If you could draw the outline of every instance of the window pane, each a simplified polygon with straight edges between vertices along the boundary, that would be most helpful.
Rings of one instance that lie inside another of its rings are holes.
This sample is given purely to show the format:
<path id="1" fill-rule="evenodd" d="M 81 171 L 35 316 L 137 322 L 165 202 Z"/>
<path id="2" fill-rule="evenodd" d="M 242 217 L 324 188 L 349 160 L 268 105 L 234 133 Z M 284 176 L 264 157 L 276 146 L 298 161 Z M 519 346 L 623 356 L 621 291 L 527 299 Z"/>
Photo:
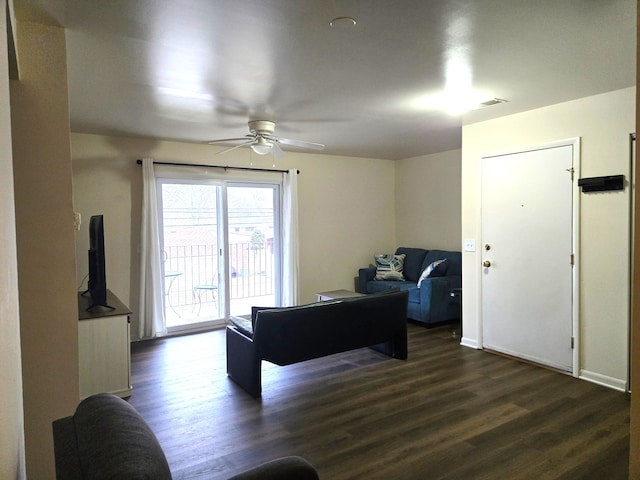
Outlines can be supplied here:
<path id="1" fill-rule="evenodd" d="M 231 186 L 227 188 L 230 280 L 230 315 L 250 314 L 252 306 L 276 306 L 276 269 L 275 215 L 275 188 L 271 186 Z"/>
<path id="2" fill-rule="evenodd" d="M 164 268 L 165 280 L 165 310 L 168 328 L 213 320 L 221 318 L 219 291 L 219 275 L 217 193 L 218 187 L 213 185 L 164 183 L 162 187 L 163 245 L 165 260 Z"/>

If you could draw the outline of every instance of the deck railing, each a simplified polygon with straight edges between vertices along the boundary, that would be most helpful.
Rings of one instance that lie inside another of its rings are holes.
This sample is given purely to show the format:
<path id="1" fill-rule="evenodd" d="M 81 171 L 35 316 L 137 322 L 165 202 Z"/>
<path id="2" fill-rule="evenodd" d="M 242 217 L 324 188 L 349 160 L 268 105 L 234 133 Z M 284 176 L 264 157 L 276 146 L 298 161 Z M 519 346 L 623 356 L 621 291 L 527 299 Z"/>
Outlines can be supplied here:
<path id="1" fill-rule="evenodd" d="M 194 287 L 206 285 L 220 285 L 219 270 L 219 258 L 217 245 L 213 244 L 195 245 L 171 246 L 165 247 L 165 261 L 164 266 L 165 282 L 165 291 L 172 306 L 192 305 L 195 301 L 194 294 Z M 268 243 L 262 248 L 254 248 L 250 242 L 230 244 L 229 259 L 231 277 L 228 286 L 231 300 L 249 298 L 274 294 L 274 256 L 272 246 Z M 212 296 L 203 296 L 201 302 L 212 301 Z"/>

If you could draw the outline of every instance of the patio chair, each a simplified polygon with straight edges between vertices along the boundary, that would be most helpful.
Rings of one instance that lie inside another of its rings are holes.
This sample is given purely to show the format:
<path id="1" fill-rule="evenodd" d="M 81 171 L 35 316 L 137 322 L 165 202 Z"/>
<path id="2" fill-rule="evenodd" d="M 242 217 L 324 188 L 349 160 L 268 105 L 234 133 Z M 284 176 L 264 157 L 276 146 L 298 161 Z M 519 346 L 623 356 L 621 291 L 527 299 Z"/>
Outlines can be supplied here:
<path id="1" fill-rule="evenodd" d="M 213 280 L 209 283 L 201 284 L 193 286 L 192 291 L 192 296 L 194 304 L 194 310 L 195 308 L 195 303 L 197 298 L 198 310 L 197 316 L 199 316 L 201 308 L 202 300 L 202 296 L 204 295 L 206 301 L 206 296 L 207 292 L 211 292 L 212 298 L 215 305 L 218 306 L 216 296 L 217 292 L 219 289 L 218 284 L 214 283 Z"/>

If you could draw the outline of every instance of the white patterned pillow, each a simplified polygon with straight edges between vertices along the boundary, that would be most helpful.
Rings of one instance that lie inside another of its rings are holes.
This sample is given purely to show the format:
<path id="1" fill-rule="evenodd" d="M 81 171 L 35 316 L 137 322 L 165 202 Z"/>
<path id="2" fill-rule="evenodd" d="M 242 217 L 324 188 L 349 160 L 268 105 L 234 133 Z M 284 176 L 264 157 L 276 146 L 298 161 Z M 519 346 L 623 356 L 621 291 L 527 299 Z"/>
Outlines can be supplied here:
<path id="1" fill-rule="evenodd" d="M 403 271 L 406 254 L 394 255 L 380 254 L 382 255 L 375 255 L 376 273 L 375 280 L 395 280 L 397 281 L 404 280 Z"/>
<path id="2" fill-rule="evenodd" d="M 423 280 L 429 277 L 444 276 L 446 272 L 447 262 L 446 264 L 446 259 L 435 261 L 428 266 L 422 273 L 417 283 L 417 286 L 419 289 Z"/>

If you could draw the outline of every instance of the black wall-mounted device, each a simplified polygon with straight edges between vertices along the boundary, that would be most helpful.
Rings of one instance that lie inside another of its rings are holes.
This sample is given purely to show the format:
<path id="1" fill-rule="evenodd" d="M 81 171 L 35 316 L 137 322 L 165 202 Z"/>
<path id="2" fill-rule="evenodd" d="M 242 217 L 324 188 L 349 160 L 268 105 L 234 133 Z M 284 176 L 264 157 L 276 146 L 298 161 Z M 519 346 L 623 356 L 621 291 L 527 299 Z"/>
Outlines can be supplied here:
<path id="1" fill-rule="evenodd" d="M 615 175 L 611 176 L 607 176 L 584 178 L 578 180 L 578 186 L 582 188 L 582 192 L 615 191 L 624 189 L 624 175 Z"/>

